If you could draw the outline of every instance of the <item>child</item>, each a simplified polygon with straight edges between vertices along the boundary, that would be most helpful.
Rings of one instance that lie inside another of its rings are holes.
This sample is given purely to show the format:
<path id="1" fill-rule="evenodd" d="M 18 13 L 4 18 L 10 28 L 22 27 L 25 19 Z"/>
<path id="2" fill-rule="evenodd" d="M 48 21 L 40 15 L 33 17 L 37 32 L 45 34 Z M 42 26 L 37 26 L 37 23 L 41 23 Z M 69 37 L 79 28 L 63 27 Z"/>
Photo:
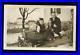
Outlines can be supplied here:
<path id="1" fill-rule="evenodd" d="M 52 20 L 53 19 L 49 19 L 48 26 L 47 31 L 48 29 L 49 39 L 49 40 L 53 40 L 54 36 L 54 31 L 52 27 L 52 22 L 51 24 Z"/>
<path id="2" fill-rule="evenodd" d="M 45 27 L 43 18 L 40 18 L 38 22 L 37 20 L 37 29 L 36 27 L 37 31 L 37 32 L 42 33 L 46 32 L 45 31 Z"/>

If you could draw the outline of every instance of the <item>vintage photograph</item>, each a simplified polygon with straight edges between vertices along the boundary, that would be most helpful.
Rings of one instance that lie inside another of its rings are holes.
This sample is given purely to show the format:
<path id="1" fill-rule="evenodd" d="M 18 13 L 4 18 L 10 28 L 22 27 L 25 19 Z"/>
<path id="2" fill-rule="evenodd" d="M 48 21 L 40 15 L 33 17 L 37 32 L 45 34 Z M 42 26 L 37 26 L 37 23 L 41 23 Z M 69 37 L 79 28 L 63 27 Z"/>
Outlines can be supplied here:
<path id="1" fill-rule="evenodd" d="M 76 15 L 76 6 L 60 5 L 17 5 L 5 4 L 4 7 L 4 29 L 3 33 L 4 31 L 3 38 L 3 50 L 49 50 L 54 51 L 52 50 L 57 51 L 75 51 L 76 49 L 76 18 L 77 20 Z"/>

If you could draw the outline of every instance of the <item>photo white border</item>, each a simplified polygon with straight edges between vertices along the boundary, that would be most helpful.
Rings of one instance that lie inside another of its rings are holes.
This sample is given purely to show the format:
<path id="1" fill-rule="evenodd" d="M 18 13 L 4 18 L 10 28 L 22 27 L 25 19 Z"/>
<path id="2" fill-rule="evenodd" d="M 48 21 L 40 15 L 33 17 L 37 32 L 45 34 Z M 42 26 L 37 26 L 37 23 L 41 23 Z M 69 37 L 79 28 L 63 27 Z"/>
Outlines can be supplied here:
<path id="1" fill-rule="evenodd" d="M 4 13 L 4 32 L 3 30 L 4 33 L 3 38 L 4 36 L 3 43 L 3 49 L 6 50 L 49 50 L 54 51 L 52 50 L 56 51 L 54 50 L 63 51 L 75 51 L 76 49 L 76 36 L 77 38 L 76 33 L 76 21 L 77 17 L 76 19 L 76 14 L 77 10 L 76 12 L 76 6 L 72 6 L 64 5 L 66 6 L 62 5 L 58 6 L 60 5 L 48 5 L 50 6 L 47 5 L 24 5 L 25 7 L 29 6 L 27 7 L 31 7 L 32 6 L 34 8 L 35 7 L 44 8 L 48 8 L 46 7 L 51 8 L 73 8 L 74 10 L 74 20 L 73 24 L 74 22 L 73 28 L 74 26 L 73 33 L 73 48 L 65 48 L 61 49 L 63 48 L 60 48 L 56 47 L 58 48 L 54 47 L 8 47 L 6 46 L 7 32 L 7 20 L 5 16 L 5 10 Z M 10 5 L 4 5 L 4 9 L 8 6 L 12 6 Z M 15 5 L 21 7 L 23 6 L 23 5 Z M 15 6 L 14 4 L 13 6 Z"/>

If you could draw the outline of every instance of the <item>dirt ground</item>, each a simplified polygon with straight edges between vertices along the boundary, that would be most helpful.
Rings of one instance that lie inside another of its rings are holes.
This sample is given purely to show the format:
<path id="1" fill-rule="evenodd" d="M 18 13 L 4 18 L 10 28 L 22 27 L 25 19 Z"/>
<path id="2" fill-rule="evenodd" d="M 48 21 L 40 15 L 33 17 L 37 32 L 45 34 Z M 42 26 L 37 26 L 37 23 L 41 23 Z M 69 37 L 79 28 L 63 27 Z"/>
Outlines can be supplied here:
<path id="1" fill-rule="evenodd" d="M 64 36 L 60 39 L 61 38 L 55 38 L 57 39 L 46 42 L 44 45 L 39 46 L 42 47 L 56 47 L 63 46 L 70 47 L 71 46 L 70 43 L 71 45 L 70 40 L 68 36 Z M 18 47 L 18 44 L 16 43 L 12 44 L 8 44 L 8 47 Z"/>

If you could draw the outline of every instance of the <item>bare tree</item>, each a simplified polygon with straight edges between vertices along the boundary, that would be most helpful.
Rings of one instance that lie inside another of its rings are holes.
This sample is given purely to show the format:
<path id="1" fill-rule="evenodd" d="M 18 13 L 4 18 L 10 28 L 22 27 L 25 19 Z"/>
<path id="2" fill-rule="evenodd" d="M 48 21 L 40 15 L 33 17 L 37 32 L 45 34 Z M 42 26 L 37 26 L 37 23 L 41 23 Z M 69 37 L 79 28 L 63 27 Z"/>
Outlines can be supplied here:
<path id="1" fill-rule="evenodd" d="M 39 8 L 34 8 L 33 10 L 29 12 L 30 9 L 28 8 L 19 8 L 20 13 L 22 16 L 21 20 L 22 18 L 22 28 L 25 29 L 25 20 L 28 18 L 29 14 L 30 14 L 37 9 Z"/>

